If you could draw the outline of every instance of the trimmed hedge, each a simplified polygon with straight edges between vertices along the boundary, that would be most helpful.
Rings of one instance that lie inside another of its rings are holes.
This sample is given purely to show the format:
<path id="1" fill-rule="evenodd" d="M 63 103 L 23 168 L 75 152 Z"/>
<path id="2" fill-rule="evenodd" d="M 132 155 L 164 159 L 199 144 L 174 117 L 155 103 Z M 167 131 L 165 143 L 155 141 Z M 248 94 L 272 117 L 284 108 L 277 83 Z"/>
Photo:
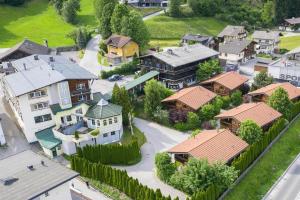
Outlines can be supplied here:
<path id="1" fill-rule="evenodd" d="M 133 142 L 127 145 L 114 144 L 104 145 L 86 145 L 85 147 L 77 149 L 77 153 L 79 157 L 84 158 L 91 162 L 97 163 L 99 162 L 103 164 L 107 164 L 124 165 L 132 164 L 134 163 L 141 158 L 141 154 L 139 146 L 137 141 L 135 139 Z"/>
<path id="2" fill-rule="evenodd" d="M 98 163 L 93 163 L 83 158 L 76 156 L 71 156 L 71 169 L 77 171 L 82 176 L 96 180 L 116 188 L 127 195 L 129 197 L 136 200 L 171 200 L 171 196 L 167 197 L 162 196 L 161 191 L 158 189 L 155 191 L 141 184 L 140 184 L 138 180 L 128 176 L 127 172 L 122 170 L 112 168 L 112 167 Z"/>
<path id="3" fill-rule="evenodd" d="M 214 200 L 218 199 L 218 198 L 220 195 L 222 191 L 214 185 L 212 185 L 208 187 L 205 191 L 201 190 L 195 193 L 191 196 L 191 198 L 186 199 L 188 200 Z"/>
<path id="4" fill-rule="evenodd" d="M 285 127 L 286 123 L 286 119 L 280 118 L 282 119 L 277 120 L 268 131 L 264 134 L 262 139 L 252 145 L 243 153 L 236 159 L 232 162 L 232 166 L 236 167 L 234 168 L 238 170 L 239 170 L 239 174 L 240 174 L 250 166 L 250 165 L 265 149 L 279 134 Z"/>

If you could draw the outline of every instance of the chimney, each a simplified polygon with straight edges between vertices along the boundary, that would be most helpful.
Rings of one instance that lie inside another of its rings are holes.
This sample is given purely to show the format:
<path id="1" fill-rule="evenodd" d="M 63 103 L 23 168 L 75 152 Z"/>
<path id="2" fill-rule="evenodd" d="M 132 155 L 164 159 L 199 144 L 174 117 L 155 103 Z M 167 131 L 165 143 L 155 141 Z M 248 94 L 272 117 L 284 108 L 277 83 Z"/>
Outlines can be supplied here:
<path id="1" fill-rule="evenodd" d="M 173 55 L 173 50 L 172 49 L 168 49 L 167 52 L 171 55 Z"/>
<path id="2" fill-rule="evenodd" d="M 26 64 L 24 62 L 23 64 L 24 70 L 27 70 Z"/>
<path id="3" fill-rule="evenodd" d="M 49 59 L 50 62 L 54 62 L 54 57 L 50 56 Z"/>
<path id="4" fill-rule="evenodd" d="M 38 58 L 39 60 L 38 55 L 34 55 L 34 60 L 38 60 Z"/>

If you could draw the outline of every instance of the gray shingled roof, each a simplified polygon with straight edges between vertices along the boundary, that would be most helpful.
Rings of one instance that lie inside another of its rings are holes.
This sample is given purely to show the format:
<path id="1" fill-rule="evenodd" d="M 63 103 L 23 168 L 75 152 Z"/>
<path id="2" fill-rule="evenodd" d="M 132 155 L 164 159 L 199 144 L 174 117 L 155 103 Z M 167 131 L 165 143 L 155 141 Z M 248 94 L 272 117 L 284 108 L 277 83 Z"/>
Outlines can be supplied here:
<path id="1" fill-rule="evenodd" d="M 185 34 L 182 39 L 192 41 L 202 42 L 210 40 L 214 37 L 210 36 L 205 36 L 197 34 Z"/>
<path id="2" fill-rule="evenodd" d="M 205 46 L 201 44 L 197 44 L 193 45 L 190 45 L 183 47 L 174 48 L 174 49 L 162 52 L 160 52 L 152 54 L 152 56 L 156 57 L 156 58 L 165 62 L 174 67 L 180 66 L 194 62 L 199 61 L 215 56 L 219 55 L 220 54 L 216 51 Z"/>
<path id="3" fill-rule="evenodd" d="M 257 39 L 262 39 L 275 40 L 279 40 L 279 38 L 280 32 L 276 31 L 255 31 L 252 36 L 252 38 Z"/>
<path id="4" fill-rule="evenodd" d="M 285 19 L 286 23 L 287 21 L 288 23 L 293 25 L 300 24 L 300 17 L 295 18 L 294 16 L 293 18 L 287 19 Z"/>
<path id="5" fill-rule="evenodd" d="M 50 53 L 50 49 L 47 47 L 34 42 L 26 39 L 25 40 L 19 43 L 13 47 L 4 52 L 5 53 L 0 54 L 0 60 L 1 60 L 8 56 L 17 51 L 21 51 L 23 52 L 31 55 L 36 54 L 46 55 Z"/>
<path id="6" fill-rule="evenodd" d="M 28 150 L 1 160 L 0 161 L 0 179 L 4 179 L 10 177 L 18 178 L 18 180 L 10 185 L 5 186 L 0 182 L 0 199 L 10 200 L 19 200 L 32 199 L 39 196 L 48 191 L 74 178 L 80 174 L 71 170 L 57 163 L 35 153 L 29 150 Z M 30 170 L 26 167 L 29 166 L 33 164 L 34 170 Z M 40 164 L 43 159 L 45 165 Z"/>
<path id="7" fill-rule="evenodd" d="M 133 39 L 130 39 L 132 38 L 126 36 L 113 34 L 114 35 L 112 35 L 106 40 L 106 44 L 109 45 L 116 47 L 122 48 L 124 46 Z"/>
<path id="8" fill-rule="evenodd" d="M 97 77 L 75 63 L 62 56 L 39 55 L 37 60 L 34 59 L 34 55 L 19 59 L 11 62 L 14 68 L 16 68 L 18 72 L 5 76 L 4 80 L 11 89 L 15 96 L 19 96 L 27 93 L 61 81 L 67 80 L 82 79 L 97 79 Z M 53 57 L 53 61 L 48 60 L 51 57 Z M 24 63 L 26 67 L 26 71 L 24 67 Z"/>
<path id="9" fill-rule="evenodd" d="M 219 45 L 219 52 L 222 53 L 238 54 L 242 52 L 251 42 L 250 40 L 234 40 L 232 41 L 226 42 Z"/>
<path id="10" fill-rule="evenodd" d="M 225 27 L 222 31 L 222 32 L 219 33 L 218 37 L 231 36 L 238 36 L 240 32 L 242 32 L 244 30 L 244 26 L 235 26 L 229 25 Z"/>

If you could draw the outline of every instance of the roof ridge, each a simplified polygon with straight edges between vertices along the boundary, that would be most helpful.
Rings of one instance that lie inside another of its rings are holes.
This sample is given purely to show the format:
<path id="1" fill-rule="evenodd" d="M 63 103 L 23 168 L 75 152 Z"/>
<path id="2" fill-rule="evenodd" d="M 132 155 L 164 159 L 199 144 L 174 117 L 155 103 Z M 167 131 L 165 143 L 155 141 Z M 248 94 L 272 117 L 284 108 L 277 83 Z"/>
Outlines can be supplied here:
<path id="1" fill-rule="evenodd" d="M 211 140 L 217 136 L 221 133 L 224 133 L 222 132 L 226 131 L 226 129 L 215 129 L 215 130 L 217 134 L 206 140 L 201 143 L 201 145 Z M 200 145 L 197 146 L 188 151 L 189 152 L 199 147 Z M 200 134 L 201 134 L 201 132 L 197 133 Z M 197 138 L 192 138 L 195 139 Z M 209 134 L 211 134 L 210 132 Z"/>
<path id="2" fill-rule="evenodd" d="M 187 91 L 183 94 L 182 94 L 177 98 L 179 99 L 183 97 L 191 92 L 197 88 L 197 86 L 193 86 L 195 87 L 191 87 L 183 89 L 184 90 L 189 90 Z M 182 90 L 181 89 L 181 91 L 182 91 Z M 176 94 L 176 93 L 175 92 L 175 94 Z"/>
<path id="3" fill-rule="evenodd" d="M 235 115 L 233 116 L 235 116 L 239 114 L 243 113 L 253 108 L 254 107 L 255 107 L 261 104 L 265 104 L 263 102 L 260 102 L 256 103 L 252 103 L 242 104 L 241 107 L 243 105 L 252 104 L 254 105 L 246 109 Z"/>

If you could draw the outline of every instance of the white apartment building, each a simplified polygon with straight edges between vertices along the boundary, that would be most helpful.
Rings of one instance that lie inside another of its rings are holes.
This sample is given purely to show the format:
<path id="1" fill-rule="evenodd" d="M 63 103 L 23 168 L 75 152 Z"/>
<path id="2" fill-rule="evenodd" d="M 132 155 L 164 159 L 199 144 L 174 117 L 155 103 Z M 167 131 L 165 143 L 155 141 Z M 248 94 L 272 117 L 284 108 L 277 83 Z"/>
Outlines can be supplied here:
<path id="1" fill-rule="evenodd" d="M 29 143 L 39 141 L 46 154 L 53 157 L 62 153 L 66 150 L 67 152 L 76 153 L 66 148 L 62 148 L 61 144 L 65 147 L 63 141 L 64 137 L 56 137 L 53 131 L 60 127 L 68 127 L 78 123 L 82 124 L 83 118 L 80 113 L 72 113 L 72 115 L 65 111 L 76 109 L 79 105 L 88 105 L 84 108 L 87 112 L 90 107 L 96 104 L 90 89 L 93 79 L 97 79 L 97 77 L 75 63 L 61 56 L 39 55 L 33 55 L 24 58 L 3 64 L 4 68 L 9 67 L 13 67 L 16 72 L 3 77 L 1 81 L 5 97 L 12 109 Z M 98 143 L 104 143 L 115 140 L 113 137 Z M 72 132 L 72 138 L 76 132 Z M 117 131 L 123 128 L 118 127 Z"/>
<path id="2" fill-rule="evenodd" d="M 259 53 L 264 53 L 269 54 L 274 53 L 274 50 L 279 49 L 280 35 L 280 33 L 276 31 L 255 31 L 252 36 L 254 42 L 255 41 L 257 43 L 256 46 L 256 52 Z"/>

